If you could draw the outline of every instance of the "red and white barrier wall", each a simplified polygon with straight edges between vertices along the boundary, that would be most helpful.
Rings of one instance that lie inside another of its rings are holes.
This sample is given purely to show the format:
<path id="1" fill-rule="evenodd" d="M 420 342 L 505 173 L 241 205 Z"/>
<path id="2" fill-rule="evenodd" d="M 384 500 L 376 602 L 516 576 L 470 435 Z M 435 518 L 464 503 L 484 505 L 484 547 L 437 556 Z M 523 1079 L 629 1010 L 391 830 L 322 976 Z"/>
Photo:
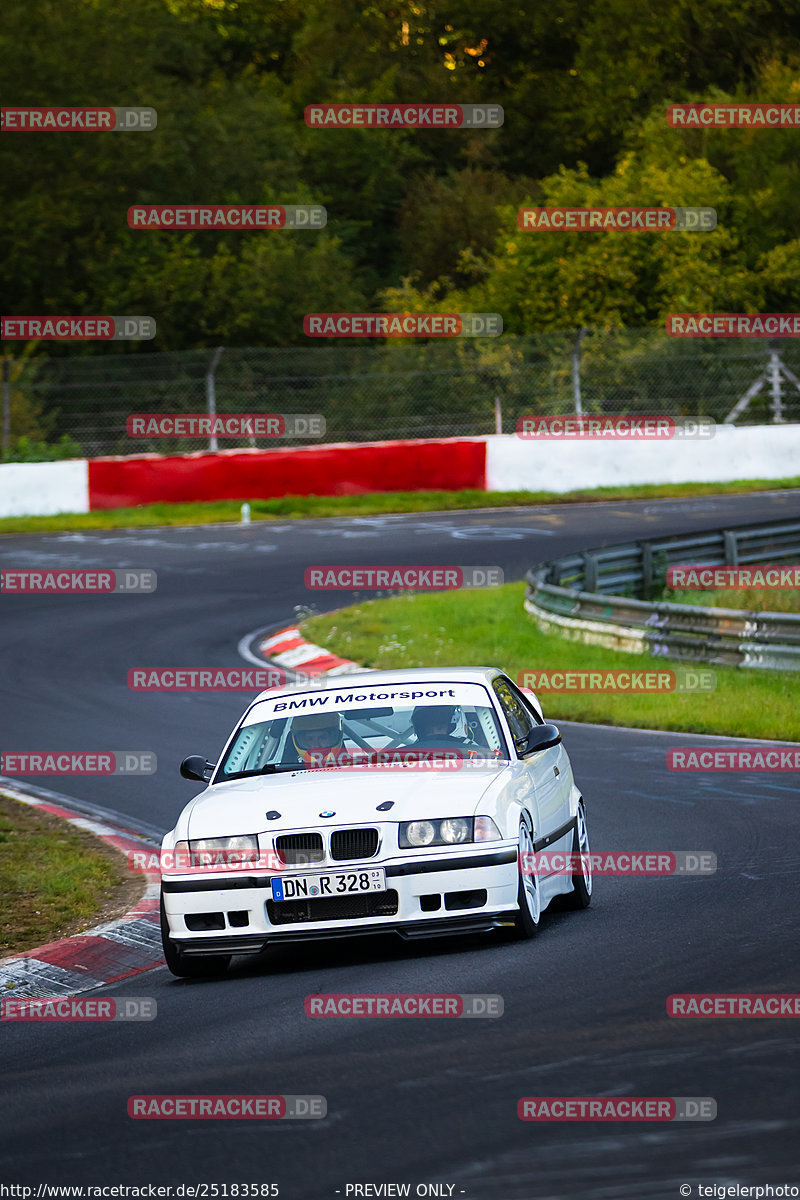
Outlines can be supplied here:
<path id="1" fill-rule="evenodd" d="M 288 495 L 349 495 L 380 491 L 484 489 L 486 448 L 482 439 L 444 439 L 391 442 L 329 444 L 292 449 L 262 450 L 236 450 L 165 457 L 158 455 L 94 459 L 89 461 L 89 488 L 91 509 L 112 508 L 139 504 L 186 501 L 263 499 Z"/>
<path id="2" fill-rule="evenodd" d="M 800 424 L 760 426 L 716 425 L 712 437 L 624 442 L 615 440 L 536 440 L 507 436 L 487 437 L 486 490 L 544 490 L 558 494 L 577 489 L 613 486 L 789 478 L 800 475 Z"/>
<path id="3" fill-rule="evenodd" d="M 509 435 L 474 438 L 330 444 L 292 449 L 250 449 L 168 456 L 153 454 L 0 466 L 0 517 L 82 512 L 155 503 L 264 499 L 289 495 L 353 495 L 370 492 L 473 489 L 494 491 L 523 490 L 555 492 L 618 485 L 731 481 L 741 479 L 780 479 L 800 474 L 800 424 L 777 426 L 718 427 L 711 438 L 662 441 L 532 440 Z"/>
<path id="4" fill-rule="evenodd" d="M 82 513 L 90 511 L 88 461 L 84 460 L 67 460 L 47 463 L 25 463 L 0 465 L 0 517 L 39 515 L 52 515 L 65 512 Z"/>

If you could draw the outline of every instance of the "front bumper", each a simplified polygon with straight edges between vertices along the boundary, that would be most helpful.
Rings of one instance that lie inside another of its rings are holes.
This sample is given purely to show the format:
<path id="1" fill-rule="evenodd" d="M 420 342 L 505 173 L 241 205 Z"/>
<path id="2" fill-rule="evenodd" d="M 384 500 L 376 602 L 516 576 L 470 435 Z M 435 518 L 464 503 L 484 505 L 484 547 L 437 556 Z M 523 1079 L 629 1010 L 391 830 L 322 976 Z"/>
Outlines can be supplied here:
<path id="1" fill-rule="evenodd" d="M 186 953 L 260 953 L 268 944 L 375 934 L 395 933 L 405 938 L 443 936 L 458 932 L 484 932 L 509 921 L 517 906 L 518 878 L 518 844 L 498 843 L 478 853 L 456 853 L 423 858 L 411 855 L 384 861 L 369 860 L 369 867 L 382 867 L 386 872 L 387 891 L 328 900 L 272 902 L 271 875 L 231 875 L 223 878 L 164 876 L 161 889 L 172 941 Z M 333 870 L 364 870 L 364 860 L 351 864 L 337 862 Z"/>

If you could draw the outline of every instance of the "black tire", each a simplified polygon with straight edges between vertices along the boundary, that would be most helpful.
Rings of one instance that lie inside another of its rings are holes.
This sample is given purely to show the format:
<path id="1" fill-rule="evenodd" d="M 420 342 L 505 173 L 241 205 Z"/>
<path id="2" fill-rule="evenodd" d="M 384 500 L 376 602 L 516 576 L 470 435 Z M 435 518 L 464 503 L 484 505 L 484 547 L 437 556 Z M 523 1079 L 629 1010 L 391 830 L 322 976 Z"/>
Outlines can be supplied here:
<path id="1" fill-rule="evenodd" d="M 572 875 L 573 891 L 563 897 L 564 907 L 573 910 L 581 910 L 589 907 L 592 895 L 592 882 L 591 867 L 588 869 L 588 887 L 586 875 L 580 870 Z M 580 854 L 582 848 L 580 842 L 579 824 L 582 820 L 585 836 L 583 850 L 589 852 L 588 834 L 586 827 L 585 803 L 581 797 L 578 804 L 578 816 L 573 834 L 573 843 L 572 850 L 574 854 Z"/>
<path id="2" fill-rule="evenodd" d="M 162 893 L 160 904 L 160 914 L 162 945 L 167 967 L 173 975 L 183 978 L 209 978 L 221 975 L 226 972 L 231 960 L 231 955 L 184 955 L 180 949 L 172 940 L 169 933 L 169 927 Z"/>
<path id="3" fill-rule="evenodd" d="M 536 875 L 525 871 L 526 862 L 525 855 L 533 853 L 533 839 L 526 823 L 521 820 L 520 827 L 518 866 L 519 877 L 518 892 L 518 900 L 519 910 L 515 917 L 512 935 L 515 940 L 529 940 L 536 936 L 541 926 L 541 896 Z M 532 892 L 531 883 L 537 900 L 532 902 Z"/>

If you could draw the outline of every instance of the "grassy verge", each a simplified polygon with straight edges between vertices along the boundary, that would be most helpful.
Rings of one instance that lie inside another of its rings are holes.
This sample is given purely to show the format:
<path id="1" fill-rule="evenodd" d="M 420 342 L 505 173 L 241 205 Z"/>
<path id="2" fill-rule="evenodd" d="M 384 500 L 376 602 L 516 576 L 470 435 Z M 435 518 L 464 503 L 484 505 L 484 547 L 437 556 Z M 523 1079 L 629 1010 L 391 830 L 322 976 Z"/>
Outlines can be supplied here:
<path id="1" fill-rule="evenodd" d="M 661 598 L 671 603 L 763 612 L 784 613 L 800 613 L 800 590 L 772 590 L 750 589 L 707 591 L 676 591 L 667 589 Z"/>
<path id="2" fill-rule="evenodd" d="M 514 680 L 525 670 L 669 669 L 681 665 L 671 661 L 588 646 L 540 632 L 523 610 L 524 583 L 514 583 L 495 589 L 448 593 L 413 594 L 363 603 L 305 621 L 302 628 L 306 637 L 345 657 L 374 668 L 471 665 L 495 665 L 505 669 Z M 713 692 L 631 694 L 538 692 L 545 713 L 554 717 L 609 724 L 768 739 L 800 740 L 800 711 L 797 704 L 797 677 L 795 673 L 749 671 L 698 664 L 716 672 L 717 686 Z"/>
<path id="3" fill-rule="evenodd" d="M 11 954 L 67 936 L 121 914 L 137 901 L 142 891 L 142 880 L 130 879 L 120 854 L 87 832 L 77 829 L 54 816 L 0 794 L 0 956 Z"/>
<path id="4" fill-rule="evenodd" d="M 252 521 L 304 518 L 341 517 L 524 506 L 531 505 L 690 497 L 800 488 L 800 476 L 781 480 L 750 480 L 725 483 L 705 483 L 617 487 L 577 490 L 560 494 L 538 491 L 487 492 L 478 490 L 448 491 L 392 492 L 330 497 L 289 496 L 266 500 L 250 500 Z M 239 522 L 241 501 L 215 501 L 202 503 L 158 504 L 98 511 L 86 514 L 64 514 L 42 517 L 17 517 L 0 519 L 0 533 L 28 533 L 58 531 L 198 525 Z"/>

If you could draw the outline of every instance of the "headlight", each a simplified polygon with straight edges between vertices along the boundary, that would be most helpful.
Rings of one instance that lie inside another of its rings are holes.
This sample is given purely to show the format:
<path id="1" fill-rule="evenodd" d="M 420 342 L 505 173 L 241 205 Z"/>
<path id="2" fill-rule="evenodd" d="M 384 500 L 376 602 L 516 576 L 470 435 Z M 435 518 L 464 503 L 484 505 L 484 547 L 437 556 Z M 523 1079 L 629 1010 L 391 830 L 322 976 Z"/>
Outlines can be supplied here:
<path id="1" fill-rule="evenodd" d="M 428 846 L 461 844 L 473 841 L 473 817 L 458 817 L 433 820 L 420 820 L 401 823 L 399 827 L 399 848 L 414 848 Z"/>
<path id="2" fill-rule="evenodd" d="M 228 837 L 195 839 L 188 841 L 177 842 L 175 848 L 176 853 L 180 851 L 189 852 L 192 864 L 203 866 L 252 861 L 258 859 L 258 835 L 239 835 Z"/>
<path id="3" fill-rule="evenodd" d="M 441 821 L 439 831 L 441 839 L 448 844 L 458 844 L 472 840 L 472 820 L 468 818 L 449 818 Z"/>
<path id="4" fill-rule="evenodd" d="M 433 823 L 429 821 L 415 821 L 400 824 L 399 846 L 404 847 L 419 847 L 434 844 L 436 836 L 436 829 Z"/>

